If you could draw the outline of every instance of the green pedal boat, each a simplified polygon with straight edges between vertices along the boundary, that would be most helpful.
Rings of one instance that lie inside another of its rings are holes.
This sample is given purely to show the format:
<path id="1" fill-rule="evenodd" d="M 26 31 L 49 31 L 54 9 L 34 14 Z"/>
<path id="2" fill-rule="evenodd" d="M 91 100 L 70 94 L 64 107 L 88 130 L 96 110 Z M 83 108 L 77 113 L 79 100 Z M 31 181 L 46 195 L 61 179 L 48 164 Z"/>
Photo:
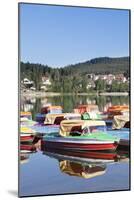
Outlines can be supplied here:
<path id="1" fill-rule="evenodd" d="M 78 150 L 82 151 L 93 150 L 114 150 L 117 148 L 120 139 L 107 134 L 106 129 L 105 123 L 104 121 L 96 120 L 63 120 L 60 125 L 60 129 L 59 133 L 54 133 L 44 136 L 44 142 L 46 147 L 51 148 L 57 149 L 72 150 Z"/>

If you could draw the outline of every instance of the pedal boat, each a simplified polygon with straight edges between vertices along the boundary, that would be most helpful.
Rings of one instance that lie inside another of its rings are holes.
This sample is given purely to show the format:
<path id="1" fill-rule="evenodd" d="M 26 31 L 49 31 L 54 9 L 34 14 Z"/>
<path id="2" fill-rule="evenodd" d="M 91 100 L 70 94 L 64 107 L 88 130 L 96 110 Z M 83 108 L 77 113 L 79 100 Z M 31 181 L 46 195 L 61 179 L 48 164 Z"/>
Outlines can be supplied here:
<path id="1" fill-rule="evenodd" d="M 60 125 L 60 129 L 59 133 L 54 133 L 44 136 L 43 139 L 46 147 L 49 148 L 59 149 L 66 150 L 80 150 L 84 151 L 93 150 L 115 150 L 117 147 L 119 143 L 119 138 L 107 134 L 106 129 L 105 123 L 104 121 L 96 120 L 63 120 Z"/>
<path id="2" fill-rule="evenodd" d="M 28 127 L 22 126 L 20 128 L 20 142 L 33 142 L 36 134 L 36 132 Z"/>

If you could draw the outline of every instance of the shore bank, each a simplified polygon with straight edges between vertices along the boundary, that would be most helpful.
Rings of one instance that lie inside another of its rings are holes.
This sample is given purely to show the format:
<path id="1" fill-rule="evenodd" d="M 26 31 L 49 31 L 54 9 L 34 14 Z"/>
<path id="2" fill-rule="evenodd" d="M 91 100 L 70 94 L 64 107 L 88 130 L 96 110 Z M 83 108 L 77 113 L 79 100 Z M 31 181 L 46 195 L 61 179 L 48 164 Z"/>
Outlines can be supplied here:
<path id="1" fill-rule="evenodd" d="M 44 92 L 38 91 L 34 92 L 30 91 L 31 92 L 21 92 L 20 95 L 24 97 L 49 97 L 58 96 L 62 96 L 69 95 L 67 96 L 71 95 L 70 96 L 74 95 L 81 96 L 128 96 L 128 92 L 115 92 L 107 93 L 109 92 L 99 93 L 95 92 L 97 93 L 76 93 L 78 94 L 70 93 L 64 93 L 48 92 Z"/>
<path id="2" fill-rule="evenodd" d="M 128 96 L 130 94 L 127 92 L 106 92 L 102 93 L 99 93 L 100 96 Z"/>

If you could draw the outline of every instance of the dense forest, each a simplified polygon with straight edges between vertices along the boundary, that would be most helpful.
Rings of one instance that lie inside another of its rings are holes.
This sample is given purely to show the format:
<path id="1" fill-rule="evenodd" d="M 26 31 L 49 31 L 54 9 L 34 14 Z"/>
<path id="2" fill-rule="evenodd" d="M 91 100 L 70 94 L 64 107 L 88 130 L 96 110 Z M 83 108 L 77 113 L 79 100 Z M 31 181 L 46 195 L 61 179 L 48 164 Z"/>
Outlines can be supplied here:
<path id="1" fill-rule="evenodd" d="M 100 81 L 96 82 L 96 85 L 94 89 L 90 88 L 91 89 L 87 89 L 87 85 L 89 81 L 89 79 L 87 75 L 92 73 L 101 75 L 102 74 L 124 74 L 124 76 L 128 78 L 129 76 L 129 57 L 112 58 L 106 57 L 99 57 L 101 58 L 96 58 L 89 61 L 84 62 L 59 68 L 55 68 L 45 65 L 38 64 L 32 63 L 26 62 L 28 63 L 21 62 L 20 65 L 20 79 L 23 80 L 24 78 L 28 78 L 30 80 L 34 81 L 34 85 L 38 91 L 39 89 L 40 91 L 41 80 L 42 82 L 41 77 L 43 76 L 48 77 L 51 81 L 52 85 L 48 89 L 49 91 L 58 92 L 76 92 L 74 93 L 83 92 L 90 92 L 91 90 L 108 91 L 116 91 L 114 90 L 121 91 L 128 91 L 129 89 L 128 84 L 122 85 L 117 84 L 116 81 L 111 85 L 114 85 L 110 87 L 106 85 L 105 81 Z"/>
<path id="2" fill-rule="evenodd" d="M 64 70 L 67 69 L 73 71 L 75 74 L 75 70 L 79 71 L 80 72 L 87 73 L 87 72 L 91 73 L 100 74 L 107 74 L 111 73 L 112 74 L 119 73 L 123 73 L 129 69 L 129 57 L 112 58 L 106 57 L 101 57 L 99 58 L 92 59 L 89 61 L 85 61 L 87 62 L 80 63 L 73 65 L 68 66 L 64 68 Z"/>

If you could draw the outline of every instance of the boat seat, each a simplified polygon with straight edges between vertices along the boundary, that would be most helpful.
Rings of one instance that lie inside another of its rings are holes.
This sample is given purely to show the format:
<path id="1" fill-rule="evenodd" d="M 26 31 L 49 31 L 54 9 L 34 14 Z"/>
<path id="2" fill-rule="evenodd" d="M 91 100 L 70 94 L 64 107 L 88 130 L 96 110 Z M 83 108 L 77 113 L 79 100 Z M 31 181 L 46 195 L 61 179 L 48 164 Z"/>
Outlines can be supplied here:
<path id="1" fill-rule="evenodd" d="M 82 133 L 77 131 L 73 132 L 72 133 L 71 131 L 70 136 L 78 136 L 82 135 Z"/>
<path id="2" fill-rule="evenodd" d="M 124 128 L 130 128 L 130 121 L 129 121 L 125 123 Z"/>
<path id="3" fill-rule="evenodd" d="M 61 117 L 56 117 L 54 123 L 56 125 L 60 125 L 60 122 L 65 119 L 64 118 L 63 116 L 59 116 Z"/>

